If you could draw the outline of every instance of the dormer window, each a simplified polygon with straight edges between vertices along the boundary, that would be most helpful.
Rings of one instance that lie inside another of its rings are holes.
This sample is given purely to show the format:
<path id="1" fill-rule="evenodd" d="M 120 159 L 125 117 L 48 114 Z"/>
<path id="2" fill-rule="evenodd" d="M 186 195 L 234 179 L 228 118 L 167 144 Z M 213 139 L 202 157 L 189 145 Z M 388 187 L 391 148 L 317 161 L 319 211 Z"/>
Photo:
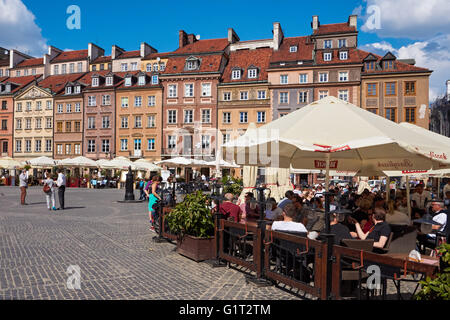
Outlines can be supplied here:
<path id="1" fill-rule="evenodd" d="M 106 78 L 106 85 L 108 86 L 112 86 L 113 84 L 113 76 L 109 76 L 107 77 Z"/>
<path id="2" fill-rule="evenodd" d="M 339 55 L 340 59 L 341 60 L 347 60 L 348 58 L 348 52 L 346 51 L 342 51 L 342 53 L 341 51 Z"/>
<path id="3" fill-rule="evenodd" d="M 255 68 L 250 68 L 252 69 L 248 69 L 248 78 L 257 78 L 257 69 Z"/>
<path id="4" fill-rule="evenodd" d="M 240 69 L 236 69 L 232 71 L 232 79 L 235 80 L 240 79 L 241 77 L 241 71 Z"/>
<path id="5" fill-rule="evenodd" d="M 153 65 L 153 71 L 156 72 L 158 71 L 158 65 L 159 64 L 155 63 Z"/>
<path id="6" fill-rule="evenodd" d="M 128 77 L 126 77 L 125 80 L 125 86 L 131 86 L 132 84 L 132 80 L 130 76 Z"/>
<path id="7" fill-rule="evenodd" d="M 347 47 L 347 39 L 339 39 L 338 42 L 338 47 L 340 48 Z"/>
<path id="8" fill-rule="evenodd" d="M 71 86 L 67 86 L 66 89 L 66 94 L 72 94 L 72 87 Z"/>
<path id="9" fill-rule="evenodd" d="M 75 93 L 79 94 L 81 91 L 81 87 L 82 86 L 78 85 L 76 86 L 75 87 Z"/>
<path id="10" fill-rule="evenodd" d="M 370 70 L 374 70 L 375 68 L 375 62 L 373 61 L 369 61 L 371 62 L 367 62 L 366 61 L 365 66 L 366 71 Z"/>
<path id="11" fill-rule="evenodd" d="M 189 70 L 196 70 L 198 67 L 198 61 L 196 60 L 188 60 L 186 64 L 186 69 Z"/>
<path id="12" fill-rule="evenodd" d="M 145 85 L 145 77 L 146 76 L 142 75 L 140 76 L 139 77 L 138 84 L 141 85 Z"/>
<path id="13" fill-rule="evenodd" d="M 157 75 L 153 75 L 152 78 L 152 84 L 154 84 L 154 85 L 159 83 L 158 76 Z"/>
<path id="14" fill-rule="evenodd" d="M 98 87 L 99 85 L 99 79 L 98 77 L 94 77 L 93 79 L 92 77 L 92 87 Z"/>
<path id="15" fill-rule="evenodd" d="M 165 63 L 163 61 L 160 65 L 160 71 L 164 71 L 166 66 L 165 67 Z"/>
<path id="16" fill-rule="evenodd" d="M 152 64 L 151 63 L 147 63 L 146 66 L 146 70 L 147 72 L 151 72 L 152 70 Z"/>
<path id="17" fill-rule="evenodd" d="M 331 61 L 332 59 L 332 54 L 328 52 L 324 53 L 323 57 L 324 61 Z"/>
<path id="18" fill-rule="evenodd" d="M 331 48 L 332 46 L 332 40 L 324 40 L 324 48 Z"/>
<path id="19" fill-rule="evenodd" d="M 393 69 L 393 60 L 387 60 L 389 61 L 384 61 L 384 69 L 389 70 L 389 69 Z"/>
<path id="20" fill-rule="evenodd" d="M 291 53 L 296 52 L 297 52 L 297 46 L 290 46 L 290 51 Z"/>

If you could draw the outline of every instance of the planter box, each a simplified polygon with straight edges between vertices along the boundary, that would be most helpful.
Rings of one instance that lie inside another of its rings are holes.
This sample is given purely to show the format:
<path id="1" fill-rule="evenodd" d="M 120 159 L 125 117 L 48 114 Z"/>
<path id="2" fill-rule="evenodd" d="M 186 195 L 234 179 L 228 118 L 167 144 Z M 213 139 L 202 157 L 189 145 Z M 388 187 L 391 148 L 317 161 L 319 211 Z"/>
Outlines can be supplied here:
<path id="1" fill-rule="evenodd" d="M 196 238 L 191 236 L 185 235 L 181 242 L 179 238 L 177 241 L 177 252 L 182 255 L 191 259 L 198 262 L 215 258 L 215 238 Z"/>

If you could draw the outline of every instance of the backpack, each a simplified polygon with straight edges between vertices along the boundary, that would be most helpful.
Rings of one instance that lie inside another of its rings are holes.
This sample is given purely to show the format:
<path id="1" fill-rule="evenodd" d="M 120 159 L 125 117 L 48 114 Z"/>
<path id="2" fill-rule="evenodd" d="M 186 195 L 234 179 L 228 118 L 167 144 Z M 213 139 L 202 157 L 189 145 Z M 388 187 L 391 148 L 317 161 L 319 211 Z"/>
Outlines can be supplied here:
<path id="1" fill-rule="evenodd" d="M 49 185 L 46 183 L 44 183 L 43 190 L 44 193 L 50 193 L 51 189 Z"/>

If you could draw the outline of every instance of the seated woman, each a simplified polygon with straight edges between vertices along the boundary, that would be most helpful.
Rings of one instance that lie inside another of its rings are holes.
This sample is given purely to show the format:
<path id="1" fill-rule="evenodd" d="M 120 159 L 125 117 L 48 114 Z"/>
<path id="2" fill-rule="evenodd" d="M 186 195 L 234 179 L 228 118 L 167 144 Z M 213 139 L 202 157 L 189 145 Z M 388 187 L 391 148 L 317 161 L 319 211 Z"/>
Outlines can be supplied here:
<path id="1" fill-rule="evenodd" d="M 390 224 L 401 225 L 411 225 L 411 220 L 408 215 L 398 210 L 398 208 L 397 204 L 394 200 L 390 200 L 388 203 L 388 211 L 386 215 L 386 222 Z"/>
<path id="2" fill-rule="evenodd" d="M 385 245 L 390 235 L 391 231 L 389 224 L 385 222 L 386 216 L 384 209 L 376 208 L 372 217 L 374 225 L 368 232 L 364 233 L 358 221 L 355 223 L 357 235 L 361 240 L 370 239 L 374 239 L 374 248 L 383 248 Z"/>

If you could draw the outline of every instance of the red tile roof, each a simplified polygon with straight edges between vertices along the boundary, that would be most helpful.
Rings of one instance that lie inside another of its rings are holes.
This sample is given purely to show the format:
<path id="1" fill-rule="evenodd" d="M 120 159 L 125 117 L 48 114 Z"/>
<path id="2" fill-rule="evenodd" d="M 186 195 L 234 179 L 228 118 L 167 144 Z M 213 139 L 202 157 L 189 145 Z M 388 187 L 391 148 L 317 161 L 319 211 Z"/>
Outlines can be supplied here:
<path id="1" fill-rule="evenodd" d="M 77 51 L 65 51 L 56 56 L 51 62 L 52 63 L 58 63 L 62 62 L 73 61 L 86 60 L 88 57 L 88 50 L 79 50 Z"/>
<path id="2" fill-rule="evenodd" d="M 15 93 L 20 90 L 34 81 L 39 79 L 42 75 L 34 75 L 30 76 L 16 77 L 11 78 L 5 77 L 3 79 L 3 83 L 5 83 L 9 82 L 16 85 L 11 92 L 12 94 Z M 1 78 L 0 77 L 0 82 L 2 82 Z"/>
<path id="3" fill-rule="evenodd" d="M 187 56 L 173 56 L 168 59 L 167 65 L 165 71 L 160 73 L 163 75 L 176 74 L 202 73 L 206 72 L 211 73 L 216 72 L 220 72 L 220 68 L 222 64 L 222 59 L 225 57 L 221 54 L 215 54 L 211 55 L 202 55 L 197 57 L 201 59 L 200 68 L 196 70 L 185 70 L 185 67 Z"/>
<path id="4" fill-rule="evenodd" d="M 7 58 L 8 59 L 0 59 L 0 66 L 9 66 L 10 62 L 11 61 Z"/>
<path id="5" fill-rule="evenodd" d="M 5 77 L 0 77 L 0 83 L 8 79 L 10 77 L 7 76 L 3 76 Z"/>
<path id="6" fill-rule="evenodd" d="M 79 79 L 85 75 L 85 73 L 73 73 L 75 74 L 57 75 L 50 76 L 46 78 L 39 82 L 39 87 L 46 88 L 50 89 L 53 93 L 58 93 L 64 90 L 65 85 L 69 82 L 73 82 Z"/>
<path id="7" fill-rule="evenodd" d="M 152 53 L 144 57 L 143 60 L 150 60 L 158 58 L 158 57 L 162 58 L 166 58 L 171 54 L 173 54 L 173 52 L 167 52 L 163 53 Z"/>
<path id="8" fill-rule="evenodd" d="M 140 57 L 140 50 L 136 50 L 138 51 L 130 51 L 124 52 L 115 59 L 119 59 L 134 58 Z"/>
<path id="9" fill-rule="evenodd" d="M 248 50 L 239 50 L 230 52 L 229 60 L 227 66 L 224 71 L 222 78 L 223 82 L 227 83 L 231 82 L 263 81 L 268 79 L 267 70 L 272 52 L 272 48 L 258 48 L 260 49 Z M 237 80 L 231 80 L 232 69 L 237 67 L 243 70 L 243 74 L 241 75 L 241 79 Z M 252 66 L 257 67 L 258 69 L 257 78 L 248 78 L 248 74 L 247 70 Z"/>
<path id="10" fill-rule="evenodd" d="M 318 29 L 313 32 L 314 35 L 323 35 L 337 33 L 342 33 L 357 32 L 356 28 L 353 26 L 349 26 L 348 23 L 335 23 L 337 24 L 332 24 L 320 25 Z"/>
<path id="11" fill-rule="evenodd" d="M 282 42 L 278 51 L 274 50 L 271 58 L 270 59 L 270 63 L 289 61 L 299 61 L 312 60 L 312 54 L 314 46 L 309 36 L 304 36 L 302 37 L 296 37 L 284 38 Z M 290 46 L 297 46 L 297 52 L 290 52 Z"/>
<path id="12" fill-rule="evenodd" d="M 316 50 L 316 65 L 325 65 L 346 64 L 351 64 L 349 63 L 357 64 L 361 64 L 364 57 L 360 53 L 358 49 L 352 48 L 346 49 L 335 49 L 329 50 L 331 49 Z M 331 61 L 324 61 L 324 52 L 332 52 L 332 57 Z M 340 60 L 339 51 L 347 51 L 347 60 Z"/>
<path id="13" fill-rule="evenodd" d="M 29 67 L 34 66 L 40 66 L 44 64 L 43 58 L 35 58 L 33 59 L 27 59 L 16 65 L 15 68 Z"/>
<path id="14" fill-rule="evenodd" d="M 402 62 L 395 60 L 394 65 L 394 69 L 388 70 L 379 69 L 363 71 L 363 74 L 371 74 L 390 73 L 394 73 L 399 72 L 397 73 L 408 72 L 432 72 L 429 69 L 415 66 Z M 361 62 L 370 54 L 377 58 L 377 63 L 378 65 L 381 61 L 383 57 L 373 53 L 368 52 L 363 50 L 357 49 L 358 52 L 361 58 Z"/>
<path id="15" fill-rule="evenodd" d="M 112 61 L 111 56 L 100 56 L 99 58 L 98 56 L 96 60 L 95 58 L 95 60 L 91 62 L 91 64 L 106 63 L 108 63 Z"/>
<path id="16" fill-rule="evenodd" d="M 215 39 L 199 40 L 185 46 L 176 50 L 173 54 L 187 54 L 191 53 L 193 54 L 211 52 L 215 52 L 224 51 L 229 44 L 227 38 L 222 39 Z"/>
<path id="17" fill-rule="evenodd" d="M 127 74 L 132 74 L 134 78 L 134 79 L 131 86 L 125 86 L 125 82 L 124 79 L 119 83 L 118 82 L 117 88 L 120 89 L 131 89 L 135 88 L 137 89 L 142 88 L 140 89 L 156 87 L 160 87 L 160 84 L 151 84 L 151 73 L 145 72 L 144 72 L 147 76 L 147 78 L 146 85 L 138 85 L 137 79 L 137 75 L 142 71 L 134 71 L 132 72 L 127 72 L 123 73 L 122 77 L 125 78 L 126 73 Z"/>

